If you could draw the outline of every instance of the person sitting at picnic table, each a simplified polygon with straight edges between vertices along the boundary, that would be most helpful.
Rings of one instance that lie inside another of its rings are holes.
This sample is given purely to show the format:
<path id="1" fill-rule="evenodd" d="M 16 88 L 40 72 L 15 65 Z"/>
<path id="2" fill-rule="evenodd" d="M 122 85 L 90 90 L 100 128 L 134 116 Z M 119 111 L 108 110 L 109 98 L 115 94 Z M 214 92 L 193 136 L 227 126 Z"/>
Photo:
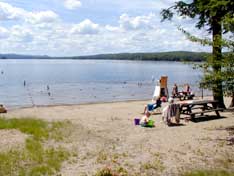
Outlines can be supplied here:
<path id="1" fill-rule="evenodd" d="M 191 92 L 189 84 L 185 84 L 184 91 L 182 92 L 186 95 L 189 95 Z"/>
<path id="2" fill-rule="evenodd" d="M 174 98 L 178 96 L 178 87 L 176 83 L 175 83 L 172 90 L 172 97 Z"/>
<path id="3" fill-rule="evenodd" d="M 161 107 L 162 100 L 161 102 L 160 96 L 158 96 L 155 101 L 155 103 L 145 105 L 143 114 L 146 114 L 146 112 L 151 111 L 152 111 L 157 108 L 160 107 Z"/>
<path id="4" fill-rule="evenodd" d="M 182 93 L 182 97 L 181 98 L 185 99 L 183 100 L 188 99 L 194 99 L 192 98 L 196 95 L 191 91 L 190 85 L 189 87 L 189 84 L 185 84 L 184 92 L 183 90 Z"/>

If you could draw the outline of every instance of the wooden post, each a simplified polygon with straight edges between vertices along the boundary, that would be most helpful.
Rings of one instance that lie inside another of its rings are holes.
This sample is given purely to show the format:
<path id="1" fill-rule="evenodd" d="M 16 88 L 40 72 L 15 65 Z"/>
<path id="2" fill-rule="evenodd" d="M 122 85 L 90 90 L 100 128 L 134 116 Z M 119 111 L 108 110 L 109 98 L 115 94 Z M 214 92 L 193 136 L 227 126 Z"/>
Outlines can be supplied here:
<path id="1" fill-rule="evenodd" d="M 201 88 L 202 90 L 202 100 L 203 98 L 203 88 Z"/>

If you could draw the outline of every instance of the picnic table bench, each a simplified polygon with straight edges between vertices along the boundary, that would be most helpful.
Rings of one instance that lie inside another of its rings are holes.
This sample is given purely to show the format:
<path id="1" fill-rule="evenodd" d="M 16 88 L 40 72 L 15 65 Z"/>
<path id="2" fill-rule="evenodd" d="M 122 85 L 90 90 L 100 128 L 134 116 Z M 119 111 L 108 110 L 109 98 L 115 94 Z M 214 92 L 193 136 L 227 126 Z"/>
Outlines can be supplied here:
<path id="1" fill-rule="evenodd" d="M 223 111 L 225 109 L 221 108 L 218 108 L 218 103 L 220 102 L 213 100 L 200 100 L 196 101 L 194 100 L 192 101 L 185 101 L 180 103 L 180 113 L 183 114 L 190 115 L 191 119 L 195 118 L 196 113 L 197 114 L 204 115 L 204 113 L 215 112 L 218 117 L 220 117 L 219 111 Z"/>

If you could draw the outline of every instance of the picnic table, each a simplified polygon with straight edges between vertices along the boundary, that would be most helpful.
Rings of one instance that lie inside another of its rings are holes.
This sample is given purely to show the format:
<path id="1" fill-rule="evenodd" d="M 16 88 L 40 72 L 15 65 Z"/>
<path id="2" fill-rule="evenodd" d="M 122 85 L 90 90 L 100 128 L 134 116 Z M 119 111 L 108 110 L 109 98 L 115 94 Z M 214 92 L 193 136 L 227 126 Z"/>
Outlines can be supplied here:
<path id="1" fill-rule="evenodd" d="M 218 117 L 220 117 L 219 111 L 223 111 L 225 109 L 221 108 L 218 108 L 218 103 L 220 102 L 213 100 L 189 100 L 191 101 L 186 101 L 180 102 L 180 112 L 181 114 L 190 115 L 191 119 L 195 118 L 196 113 L 197 114 L 204 115 L 204 113 L 215 112 Z"/>

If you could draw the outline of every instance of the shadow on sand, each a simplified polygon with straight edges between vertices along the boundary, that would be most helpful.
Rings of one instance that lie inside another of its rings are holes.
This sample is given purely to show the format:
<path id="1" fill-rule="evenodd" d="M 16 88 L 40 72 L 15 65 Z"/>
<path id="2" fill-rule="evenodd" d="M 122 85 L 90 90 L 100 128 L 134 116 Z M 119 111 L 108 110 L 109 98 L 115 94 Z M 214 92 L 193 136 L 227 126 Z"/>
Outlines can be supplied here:
<path id="1" fill-rule="evenodd" d="M 227 117 L 221 116 L 220 117 L 213 115 L 206 115 L 204 116 L 197 116 L 193 119 L 189 120 L 192 122 L 196 123 L 200 122 L 204 122 L 213 120 L 217 120 L 226 118 Z"/>
<path id="2" fill-rule="evenodd" d="M 171 124 L 167 126 L 172 127 L 176 127 L 187 126 L 185 124 L 181 124 L 180 122 L 180 124 L 172 123 Z"/>

